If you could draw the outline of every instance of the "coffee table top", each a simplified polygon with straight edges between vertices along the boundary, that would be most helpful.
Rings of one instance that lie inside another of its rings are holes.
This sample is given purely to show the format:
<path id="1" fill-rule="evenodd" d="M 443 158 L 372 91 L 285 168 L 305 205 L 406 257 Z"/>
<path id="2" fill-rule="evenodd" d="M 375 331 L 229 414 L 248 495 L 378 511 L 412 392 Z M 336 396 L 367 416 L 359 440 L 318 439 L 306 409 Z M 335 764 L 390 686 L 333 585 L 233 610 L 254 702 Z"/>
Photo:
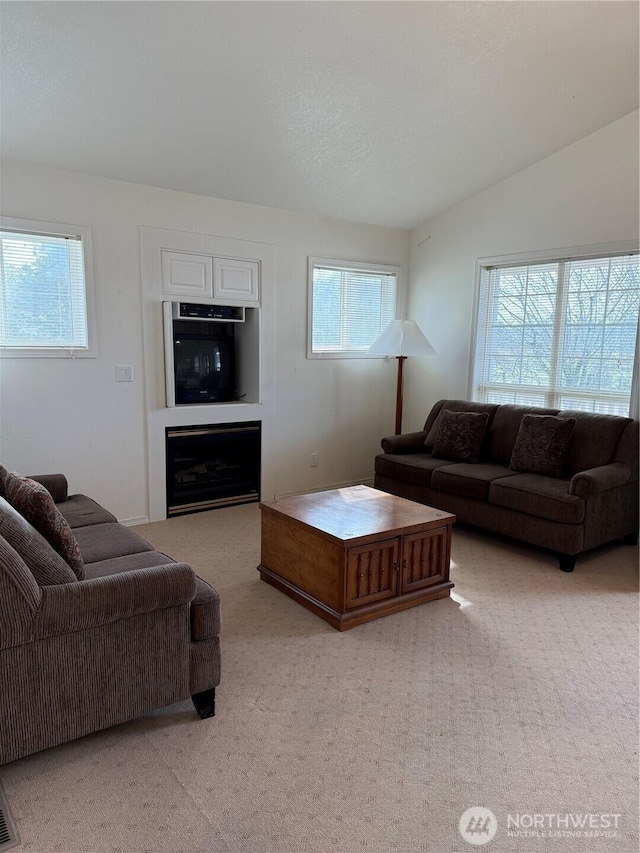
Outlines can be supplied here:
<path id="1" fill-rule="evenodd" d="M 328 538 L 342 542 L 361 540 L 387 533 L 391 536 L 434 527 L 455 521 L 455 515 L 362 485 L 344 488 L 287 497 L 259 504 L 262 510 L 282 514 L 314 530 L 322 533 Z"/>

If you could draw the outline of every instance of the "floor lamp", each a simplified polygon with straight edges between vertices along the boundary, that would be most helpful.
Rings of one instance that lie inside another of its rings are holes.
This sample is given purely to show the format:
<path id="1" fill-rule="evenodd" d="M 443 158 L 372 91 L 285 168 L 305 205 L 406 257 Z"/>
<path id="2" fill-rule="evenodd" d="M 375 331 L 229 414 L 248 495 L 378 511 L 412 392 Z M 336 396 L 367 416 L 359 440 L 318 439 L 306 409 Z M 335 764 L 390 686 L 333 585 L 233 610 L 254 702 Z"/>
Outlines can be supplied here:
<path id="1" fill-rule="evenodd" d="M 435 351 L 415 321 L 405 320 L 392 320 L 370 347 L 367 353 L 384 356 L 396 356 L 398 363 L 395 432 L 396 436 L 401 433 L 402 421 L 403 393 L 403 364 L 408 356 L 427 356 L 436 355 Z"/>

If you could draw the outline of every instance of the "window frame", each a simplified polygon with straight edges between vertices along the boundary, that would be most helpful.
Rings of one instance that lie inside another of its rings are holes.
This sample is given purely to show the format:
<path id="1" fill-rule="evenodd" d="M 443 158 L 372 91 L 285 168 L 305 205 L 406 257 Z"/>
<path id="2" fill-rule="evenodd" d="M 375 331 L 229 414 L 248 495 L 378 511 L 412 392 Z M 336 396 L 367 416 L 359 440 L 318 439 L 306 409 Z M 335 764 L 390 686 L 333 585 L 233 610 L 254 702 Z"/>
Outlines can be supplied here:
<path id="1" fill-rule="evenodd" d="M 349 351 L 341 350 L 329 352 L 312 352 L 313 334 L 313 275 L 315 267 L 329 267 L 348 272 L 377 273 L 384 275 L 395 275 L 396 281 L 395 306 L 393 320 L 401 316 L 404 299 L 403 267 L 399 265 L 394 265 L 313 257 L 309 256 L 308 261 L 308 299 L 307 322 L 307 359 L 317 360 L 322 359 L 379 359 L 385 356 L 359 351 Z"/>
<path id="2" fill-rule="evenodd" d="M 0 229 L 35 235 L 39 234 L 60 237 L 79 237 L 82 244 L 86 317 L 87 327 L 87 348 L 59 347 L 15 347 L 0 345 L 0 359 L 5 358 L 93 358 L 97 357 L 95 313 L 91 235 L 91 228 L 84 226 L 2 216 L 0 216 Z"/>
<path id="3" fill-rule="evenodd" d="M 631 255 L 640 253 L 640 243 L 636 241 L 620 241 L 616 242 L 549 250 L 542 250 L 525 253 L 477 258 L 475 266 L 474 294 L 469 356 L 469 365 L 467 395 L 468 400 L 475 400 L 474 379 L 475 375 L 481 291 L 482 280 L 488 268 L 495 267 L 523 266 L 548 263 L 556 263 Z M 510 386 L 507 390 L 520 389 L 525 393 L 527 386 Z M 546 407 L 561 408 L 547 401 L 542 405 Z M 633 394 L 633 383 L 629 404 L 631 409 Z M 590 391 L 585 391 L 584 395 L 591 396 Z"/>

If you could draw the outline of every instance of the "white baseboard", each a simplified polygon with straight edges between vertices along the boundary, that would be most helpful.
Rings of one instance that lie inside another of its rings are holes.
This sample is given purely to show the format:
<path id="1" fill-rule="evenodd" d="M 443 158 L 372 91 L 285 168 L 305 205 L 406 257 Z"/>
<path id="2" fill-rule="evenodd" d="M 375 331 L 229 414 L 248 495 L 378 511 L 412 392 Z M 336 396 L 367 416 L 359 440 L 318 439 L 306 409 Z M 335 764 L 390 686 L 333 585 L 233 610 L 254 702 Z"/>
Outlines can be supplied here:
<path id="1" fill-rule="evenodd" d="M 139 517 L 137 518 L 133 518 L 129 519 L 119 520 L 119 523 L 126 527 L 140 525 L 149 523 L 149 517 Z"/>
<path id="2" fill-rule="evenodd" d="M 365 485 L 373 487 L 373 478 L 366 478 L 331 484 L 326 484 L 316 488 L 302 490 L 293 492 L 279 493 L 275 495 L 276 499 L 292 496 L 336 489 L 345 488 L 356 485 Z"/>

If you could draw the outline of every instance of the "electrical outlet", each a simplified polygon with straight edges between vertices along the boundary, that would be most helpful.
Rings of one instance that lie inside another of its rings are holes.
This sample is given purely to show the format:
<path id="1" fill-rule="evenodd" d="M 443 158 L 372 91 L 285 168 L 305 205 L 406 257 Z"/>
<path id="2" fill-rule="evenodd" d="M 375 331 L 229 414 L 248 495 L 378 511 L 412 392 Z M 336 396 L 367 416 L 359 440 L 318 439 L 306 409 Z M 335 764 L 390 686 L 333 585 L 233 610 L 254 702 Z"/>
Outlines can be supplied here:
<path id="1" fill-rule="evenodd" d="M 310 454 L 310 467 L 317 467 L 318 465 L 318 454 L 319 453 L 315 452 Z"/>

